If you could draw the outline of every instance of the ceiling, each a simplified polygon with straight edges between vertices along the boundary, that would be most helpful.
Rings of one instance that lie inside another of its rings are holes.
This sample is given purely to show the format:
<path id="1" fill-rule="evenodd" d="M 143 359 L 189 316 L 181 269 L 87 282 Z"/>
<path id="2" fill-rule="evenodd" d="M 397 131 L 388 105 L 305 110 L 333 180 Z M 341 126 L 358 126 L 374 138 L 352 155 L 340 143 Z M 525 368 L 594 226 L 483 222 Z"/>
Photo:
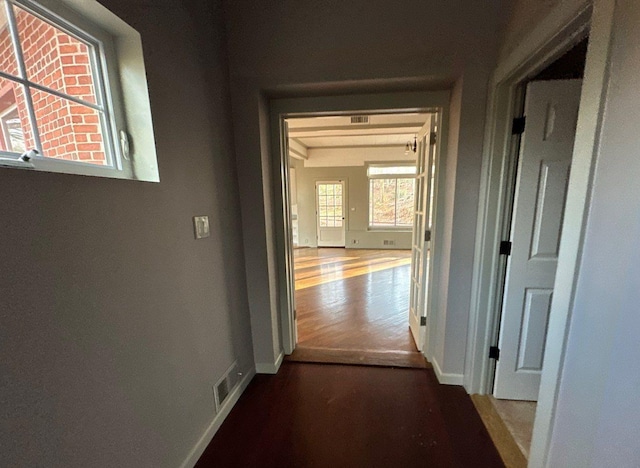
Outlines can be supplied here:
<path id="1" fill-rule="evenodd" d="M 287 119 L 289 130 L 289 137 L 296 143 L 307 149 L 314 148 L 332 148 L 384 146 L 404 146 L 407 142 L 411 141 L 427 121 L 429 114 L 425 113 L 405 113 L 403 114 L 385 114 L 362 116 L 367 122 L 352 123 L 352 116 L 311 117 Z"/>

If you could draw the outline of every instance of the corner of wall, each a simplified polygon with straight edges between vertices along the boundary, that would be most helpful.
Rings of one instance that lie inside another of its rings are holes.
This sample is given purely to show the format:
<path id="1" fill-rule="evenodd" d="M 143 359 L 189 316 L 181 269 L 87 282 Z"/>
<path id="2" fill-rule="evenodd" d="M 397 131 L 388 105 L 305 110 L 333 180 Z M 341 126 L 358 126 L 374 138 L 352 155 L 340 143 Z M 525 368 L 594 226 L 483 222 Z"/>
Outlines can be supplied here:
<path id="1" fill-rule="evenodd" d="M 227 400 L 222 406 L 209 425 L 201 437 L 189 453 L 187 457 L 181 465 L 181 468 L 189 468 L 194 467 L 221 426 L 224 421 L 231 411 L 257 372 L 252 368 L 243 378 L 241 382 L 236 387 L 229 395 Z"/>
<path id="2" fill-rule="evenodd" d="M 433 367 L 434 373 L 435 373 L 439 383 L 445 385 L 456 385 L 461 386 L 463 383 L 463 374 L 451 373 L 444 373 L 441 368 L 436 358 L 432 358 L 430 361 Z"/>
<path id="3" fill-rule="evenodd" d="M 256 367 L 255 371 L 259 374 L 277 374 L 278 371 L 283 361 L 284 357 L 284 351 L 281 350 L 278 356 L 274 362 L 264 362 L 256 363 Z"/>

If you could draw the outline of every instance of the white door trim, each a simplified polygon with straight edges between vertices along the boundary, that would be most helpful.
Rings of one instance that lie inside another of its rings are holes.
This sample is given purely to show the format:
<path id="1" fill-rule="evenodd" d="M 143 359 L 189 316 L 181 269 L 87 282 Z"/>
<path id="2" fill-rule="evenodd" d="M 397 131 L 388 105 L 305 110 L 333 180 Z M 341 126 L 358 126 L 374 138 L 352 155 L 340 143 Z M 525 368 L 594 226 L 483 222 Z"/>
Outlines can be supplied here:
<path id="1" fill-rule="evenodd" d="M 566 345 L 567 333 L 578 270 L 590 193 L 593 157 L 597 149 L 603 113 L 608 76 L 609 50 L 615 4 L 615 0 L 594 0 L 593 15 L 590 1 L 585 0 L 564 1 L 525 38 L 515 50 L 498 65 L 491 84 L 485 142 L 472 291 L 472 300 L 465 365 L 464 385 L 469 393 L 489 393 L 493 372 L 488 352 L 496 325 L 496 292 L 498 288 L 498 251 L 507 189 L 505 185 L 507 175 L 511 138 L 509 124 L 516 111 L 518 86 L 529 76 L 542 69 L 590 29 L 590 37 L 566 207 L 555 285 L 543 369 L 529 462 L 530 467 L 546 466 Z"/>
<path id="2" fill-rule="evenodd" d="M 290 229 L 289 223 L 285 223 L 286 215 L 283 194 L 289 190 L 289 167 L 287 158 L 283 152 L 284 120 L 288 117 L 331 115 L 369 114 L 415 112 L 440 112 L 439 121 L 439 154 L 446 155 L 447 150 L 450 91 L 424 91 L 420 92 L 398 92 L 374 94 L 352 94 L 335 96 L 270 99 L 271 166 L 270 171 L 274 196 L 273 205 L 265 206 L 265 212 L 273 212 L 275 241 L 273 246 L 277 263 L 276 271 L 269 271 L 269 282 L 277 285 L 278 323 L 273 326 L 279 327 L 281 342 L 273 345 L 282 348 L 286 354 L 291 354 L 295 346 L 295 327 L 293 305 L 287 294 L 287 278 L 286 267 L 289 253 L 285 241 Z M 440 249 L 434 245 L 433 274 L 435 279 L 439 274 L 438 270 L 440 263 L 437 253 Z M 442 191 L 446 175 L 443 168 L 438 174 L 436 190 Z M 436 197 L 436 218 L 440 217 L 444 211 L 440 205 L 443 201 L 443 197 Z M 433 286 L 435 302 L 438 289 L 434 281 Z M 435 231 L 434 243 L 441 237 Z M 436 226 L 442 226 L 443 223 L 436 221 Z"/>

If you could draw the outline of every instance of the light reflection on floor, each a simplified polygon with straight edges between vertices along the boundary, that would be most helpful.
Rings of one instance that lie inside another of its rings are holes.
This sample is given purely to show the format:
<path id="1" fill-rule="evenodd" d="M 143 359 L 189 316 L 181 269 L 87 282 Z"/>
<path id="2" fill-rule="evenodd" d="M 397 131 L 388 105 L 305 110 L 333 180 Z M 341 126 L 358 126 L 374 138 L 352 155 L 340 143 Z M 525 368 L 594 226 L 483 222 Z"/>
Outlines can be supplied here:
<path id="1" fill-rule="evenodd" d="M 295 289 L 299 290 L 345 279 L 404 266 L 410 265 L 411 260 L 406 251 L 387 251 L 383 257 L 363 258 L 359 256 L 344 256 L 327 258 L 322 256 L 305 255 L 295 259 L 295 274 L 296 282 Z"/>

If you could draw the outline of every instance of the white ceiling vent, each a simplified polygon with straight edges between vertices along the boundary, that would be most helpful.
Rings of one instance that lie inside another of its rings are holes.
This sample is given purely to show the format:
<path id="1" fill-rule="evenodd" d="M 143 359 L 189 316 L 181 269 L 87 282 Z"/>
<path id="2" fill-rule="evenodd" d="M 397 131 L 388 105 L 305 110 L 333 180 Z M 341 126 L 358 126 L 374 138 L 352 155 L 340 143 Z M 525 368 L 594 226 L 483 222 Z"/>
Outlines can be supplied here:
<path id="1" fill-rule="evenodd" d="M 361 115 L 359 116 L 351 116 L 351 124 L 368 124 L 369 122 L 369 116 L 365 115 Z"/>

